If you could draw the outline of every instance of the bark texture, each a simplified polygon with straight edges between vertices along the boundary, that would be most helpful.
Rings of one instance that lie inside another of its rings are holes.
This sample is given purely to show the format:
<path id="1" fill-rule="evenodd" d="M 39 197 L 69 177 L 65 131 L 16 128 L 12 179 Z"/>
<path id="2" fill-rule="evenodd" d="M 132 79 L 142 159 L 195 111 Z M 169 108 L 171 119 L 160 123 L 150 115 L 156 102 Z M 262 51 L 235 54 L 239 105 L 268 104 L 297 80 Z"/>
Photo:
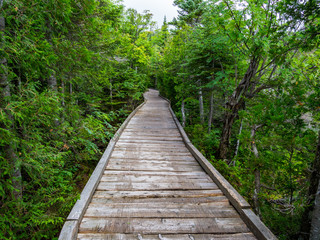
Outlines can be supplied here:
<path id="1" fill-rule="evenodd" d="M 185 127 L 186 123 L 185 107 L 185 101 L 183 100 L 181 104 L 181 108 L 182 120 L 182 127 Z"/>
<path id="2" fill-rule="evenodd" d="M 300 239 L 309 239 L 309 236 L 311 227 L 311 223 L 313 211 L 317 209 L 315 205 L 316 201 L 315 200 L 316 198 L 320 180 L 320 130 L 318 134 L 318 139 L 316 151 L 316 155 L 313 163 L 311 175 L 310 173 L 310 184 L 308 192 L 308 200 L 307 205 L 304 212 L 301 223 Z M 317 203 L 319 206 L 319 201 Z"/>
<path id="3" fill-rule="evenodd" d="M 312 217 L 310 235 L 310 240 L 320 240 L 320 184 L 319 182 L 314 204 L 314 208 Z"/>
<path id="4" fill-rule="evenodd" d="M 225 108 L 226 108 L 222 133 L 220 141 L 219 150 L 219 157 L 222 159 L 228 159 L 228 152 L 230 145 L 230 140 L 233 123 L 238 115 L 239 110 L 241 110 L 244 104 L 244 98 L 251 88 L 251 92 L 255 88 L 255 84 L 252 80 L 256 74 L 259 64 L 259 59 L 253 58 L 250 63 L 246 73 L 234 92 L 229 98 L 226 104 Z"/>
<path id="5" fill-rule="evenodd" d="M 211 131 L 212 126 L 213 110 L 213 106 L 214 100 L 213 102 L 214 94 L 213 90 L 212 89 L 210 96 L 210 107 L 209 111 L 208 126 L 208 133 L 212 132 Z"/>
<path id="6" fill-rule="evenodd" d="M 48 82 L 47 80 L 49 88 L 51 88 L 53 90 L 57 90 L 57 80 L 53 72 L 48 79 Z"/>
<path id="7" fill-rule="evenodd" d="M 201 124 L 204 124 L 204 112 L 203 97 L 203 93 L 201 88 L 199 91 L 199 106 L 200 118 Z"/>
<path id="8" fill-rule="evenodd" d="M 254 208 L 255 212 L 259 217 L 261 216 L 260 209 L 260 205 L 259 196 L 261 188 L 261 180 L 260 182 L 261 176 L 260 169 L 258 165 L 256 163 L 256 166 L 254 172 L 255 177 L 254 184 L 255 185 L 253 198 L 254 204 Z M 257 161 L 258 157 L 259 159 L 259 153 L 256 144 L 255 135 L 256 137 L 256 131 L 263 125 L 255 125 L 252 127 L 251 134 L 251 139 L 252 150 Z"/>
<path id="9" fill-rule="evenodd" d="M 240 140 L 238 136 L 235 152 L 234 155 L 235 158 L 238 154 L 240 144 Z M 243 120 L 241 120 L 241 122 L 238 135 L 239 137 L 241 135 L 243 127 Z"/>

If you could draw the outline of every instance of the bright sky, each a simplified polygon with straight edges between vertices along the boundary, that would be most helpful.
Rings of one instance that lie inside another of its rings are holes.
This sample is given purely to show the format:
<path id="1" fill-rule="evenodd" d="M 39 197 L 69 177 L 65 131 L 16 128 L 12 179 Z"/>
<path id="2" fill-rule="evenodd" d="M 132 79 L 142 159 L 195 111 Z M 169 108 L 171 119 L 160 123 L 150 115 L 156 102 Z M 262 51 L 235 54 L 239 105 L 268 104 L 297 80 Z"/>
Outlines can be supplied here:
<path id="1" fill-rule="evenodd" d="M 171 21 L 172 19 L 178 15 L 177 10 L 178 8 L 173 6 L 173 0 L 123 0 L 123 4 L 128 8 L 132 8 L 136 9 L 139 13 L 141 13 L 145 10 L 150 10 L 150 11 L 153 15 L 153 20 L 157 22 L 159 28 L 162 24 L 165 15 L 167 18 L 167 22 Z"/>

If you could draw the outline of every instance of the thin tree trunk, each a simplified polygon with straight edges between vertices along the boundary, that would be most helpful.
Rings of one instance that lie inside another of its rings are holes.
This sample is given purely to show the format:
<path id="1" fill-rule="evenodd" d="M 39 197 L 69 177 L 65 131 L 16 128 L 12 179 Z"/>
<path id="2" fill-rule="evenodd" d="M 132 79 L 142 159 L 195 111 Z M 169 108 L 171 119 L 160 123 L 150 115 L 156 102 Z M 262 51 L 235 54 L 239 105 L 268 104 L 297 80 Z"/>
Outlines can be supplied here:
<path id="1" fill-rule="evenodd" d="M 255 178 L 254 183 L 255 185 L 253 198 L 254 204 L 254 208 L 255 212 L 259 217 L 261 216 L 260 209 L 260 204 L 259 197 L 261 186 L 261 181 L 260 183 L 261 175 L 259 167 L 260 166 L 256 166 L 254 172 Z M 256 145 L 255 138 L 256 132 L 262 125 L 255 125 L 252 127 L 251 134 L 251 142 L 252 150 L 256 159 L 256 162 L 259 157 L 259 153 Z"/>
<path id="2" fill-rule="evenodd" d="M 260 205 L 259 196 L 261 187 L 260 178 L 261 178 L 260 174 L 260 170 L 257 166 L 254 172 L 255 178 L 254 182 L 255 186 L 253 198 L 254 204 L 254 208 L 255 212 L 259 217 L 261 216 L 260 209 Z"/>
<path id="3" fill-rule="evenodd" d="M 220 140 L 219 151 L 219 158 L 223 159 L 227 159 L 230 142 L 231 133 L 233 124 L 235 120 L 238 115 L 239 110 L 244 106 L 245 101 L 243 97 L 248 91 L 248 89 L 252 87 L 252 79 L 256 74 L 259 63 L 258 59 L 253 58 L 251 61 L 246 73 L 234 92 L 229 98 L 226 104 L 226 108 L 222 133 Z"/>
<path id="4" fill-rule="evenodd" d="M 312 216 L 311 226 L 310 235 L 310 240 L 320 240 L 320 182 L 319 182 L 317 191 L 314 204 L 314 208 Z"/>
<path id="5" fill-rule="evenodd" d="M 71 81 L 69 84 L 69 92 L 71 96 L 73 93 L 73 87 Z"/>
<path id="6" fill-rule="evenodd" d="M 308 239 L 311 227 L 311 220 L 312 212 L 314 211 L 316 194 L 319 186 L 320 174 L 319 175 L 320 169 L 320 132 L 319 130 L 318 137 L 318 141 L 316 151 L 316 155 L 313 163 L 311 175 L 310 173 L 310 181 L 309 179 L 310 184 L 308 192 L 308 199 L 306 207 L 302 217 L 301 225 L 300 238 L 303 239 Z"/>
<path id="7" fill-rule="evenodd" d="M 54 73 L 52 72 L 50 76 L 50 78 L 49 76 L 47 83 L 48 81 L 48 87 L 53 90 L 56 91 L 57 89 L 57 80 Z"/>
<path id="8" fill-rule="evenodd" d="M 109 96 L 110 98 L 111 108 L 113 111 L 113 103 L 112 105 L 113 101 L 113 89 L 112 80 L 110 80 L 110 84 L 109 89 L 110 94 Z"/>
<path id="9" fill-rule="evenodd" d="M 292 178 L 292 160 L 294 153 L 294 149 L 292 145 L 290 152 L 289 163 L 289 173 L 290 189 L 290 196 L 289 201 L 290 205 L 292 204 L 293 200 L 293 191 L 294 193 Z"/>
<path id="10" fill-rule="evenodd" d="M 15 152 L 16 148 L 14 141 L 4 146 L 5 152 L 6 157 L 8 158 L 11 165 L 11 171 L 13 191 L 12 192 L 13 198 L 18 202 L 20 202 L 22 198 L 22 189 L 21 172 L 20 167 L 19 160 Z M 0 97 L 3 101 L 0 101 L 0 106 L 5 109 L 6 103 L 6 98 L 9 98 L 11 95 L 10 87 L 8 79 L 7 60 L 8 59 L 4 58 L 0 60 L 1 67 L 0 70 Z M 13 132 L 14 124 L 14 119 L 9 110 L 5 110 L 5 112 L 12 123 L 11 127 L 6 129 Z M 5 18 L 0 15 L 0 32 L 2 33 L 5 29 Z M 2 6 L 2 1 L 1 4 Z"/>
<path id="11" fill-rule="evenodd" d="M 237 61 L 235 64 L 235 84 L 237 87 L 238 81 L 238 70 Z"/>
<path id="12" fill-rule="evenodd" d="M 201 124 L 204 124 L 204 110 L 203 99 L 203 95 L 202 90 L 200 87 L 199 94 L 199 106 L 200 118 Z"/>
<path id="13" fill-rule="evenodd" d="M 56 72 L 52 69 L 48 69 L 51 71 L 50 74 L 49 78 L 47 80 L 48 88 L 52 90 L 57 91 L 57 81 L 55 73 Z M 52 41 L 52 27 L 48 19 L 46 19 L 47 30 L 46 34 L 46 38 L 48 42 L 53 50 L 54 52 L 54 45 Z"/>
<path id="14" fill-rule="evenodd" d="M 213 103 L 214 93 L 212 89 L 210 96 L 210 108 L 209 112 L 208 127 L 208 133 L 210 133 L 211 132 L 213 115 Z"/>
<path id="15" fill-rule="evenodd" d="M 61 86 L 62 100 L 62 106 L 65 106 L 65 84 L 63 78 L 61 81 Z"/>
<path id="16" fill-rule="evenodd" d="M 186 101 L 182 100 L 181 107 L 182 121 L 182 127 L 185 127 L 186 123 L 186 119 L 185 108 L 185 102 Z"/>
<path id="17" fill-rule="evenodd" d="M 238 154 L 240 144 L 240 140 L 238 136 L 235 152 L 234 155 L 235 158 Z M 243 120 L 241 120 L 241 122 L 238 135 L 239 136 L 241 135 L 243 127 Z"/>

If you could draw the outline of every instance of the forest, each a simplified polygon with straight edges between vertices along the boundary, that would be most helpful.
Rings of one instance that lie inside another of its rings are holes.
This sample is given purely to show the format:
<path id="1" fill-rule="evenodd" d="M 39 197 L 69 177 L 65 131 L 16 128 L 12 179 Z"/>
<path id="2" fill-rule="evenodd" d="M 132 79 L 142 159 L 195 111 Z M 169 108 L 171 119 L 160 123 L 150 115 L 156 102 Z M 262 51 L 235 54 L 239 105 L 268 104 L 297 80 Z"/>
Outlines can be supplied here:
<path id="1" fill-rule="evenodd" d="M 57 239 L 65 219 L 76 201 L 112 136 L 131 111 L 143 101 L 143 94 L 149 87 L 159 89 L 161 94 L 171 100 L 172 107 L 193 143 L 251 205 L 255 212 L 279 239 L 320 239 L 320 58 L 320 4 L 318 0 L 175 0 L 174 4 L 179 8 L 179 16 L 169 21 L 165 18 L 162 25 L 157 27 L 149 10 L 140 13 L 133 9 L 126 9 L 119 0 L 0 0 L 0 239 Z"/>

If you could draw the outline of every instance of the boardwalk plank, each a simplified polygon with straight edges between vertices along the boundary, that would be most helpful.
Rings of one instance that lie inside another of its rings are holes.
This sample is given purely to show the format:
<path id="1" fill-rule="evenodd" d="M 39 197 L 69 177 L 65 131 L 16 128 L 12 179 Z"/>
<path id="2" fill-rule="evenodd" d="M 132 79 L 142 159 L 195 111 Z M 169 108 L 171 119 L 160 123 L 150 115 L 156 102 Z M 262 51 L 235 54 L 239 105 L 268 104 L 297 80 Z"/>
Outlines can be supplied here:
<path id="1" fill-rule="evenodd" d="M 156 152 L 152 151 L 148 151 L 147 149 L 138 149 L 134 150 L 131 148 L 120 148 L 116 147 L 113 152 L 113 155 L 111 156 L 120 156 L 124 157 L 128 154 L 138 159 L 140 158 L 144 158 L 148 159 L 150 157 L 156 158 L 158 159 L 164 157 L 178 157 L 182 158 L 187 157 L 191 157 L 192 159 L 196 159 L 191 155 L 191 153 L 183 151 L 179 152 L 171 151 L 165 151 L 167 152 L 161 151 Z"/>
<path id="2" fill-rule="evenodd" d="M 212 182 L 188 182 L 190 183 L 182 182 L 178 183 L 172 182 L 163 182 L 165 183 L 159 182 L 155 182 L 151 183 L 147 182 L 100 182 L 97 188 L 98 191 L 102 191 L 109 190 L 113 191 L 114 190 L 122 191 L 122 190 L 126 191 L 133 190 L 131 191 L 140 190 L 156 191 L 163 190 L 168 190 L 172 189 L 179 190 L 189 190 L 206 189 L 211 190 L 218 189 L 217 185 Z"/>
<path id="3" fill-rule="evenodd" d="M 173 156 L 175 155 L 164 154 L 158 153 L 160 154 L 149 153 L 133 152 L 129 151 L 123 152 L 118 151 L 114 151 L 111 157 L 117 159 L 121 158 L 122 159 L 126 159 L 131 160 L 129 159 L 140 160 L 156 160 L 179 161 L 185 161 L 190 160 L 199 165 L 197 161 L 196 161 L 194 157 L 187 154 L 182 155 L 178 156 L 180 155 Z"/>
<path id="4" fill-rule="evenodd" d="M 195 203 L 191 204 L 173 204 L 169 203 L 165 204 L 159 204 L 149 203 L 139 204 L 136 203 L 132 204 L 91 204 L 88 208 L 85 217 L 98 218 L 110 218 L 114 217 L 121 218 L 128 218 L 132 217 L 139 218 L 204 218 L 210 218 L 214 217 L 221 218 L 234 218 L 238 217 L 238 214 L 233 207 L 229 206 L 229 207 L 224 204 L 221 205 L 208 203 L 204 204 L 199 204 Z"/>
<path id="5" fill-rule="evenodd" d="M 177 198 L 181 197 L 186 198 L 190 197 L 194 198 L 199 197 L 206 197 L 221 196 L 223 195 L 221 191 L 221 190 L 216 189 L 218 190 L 193 190 L 183 191 L 179 190 L 167 191 L 96 191 L 93 197 L 102 198 L 160 198 L 164 197 Z"/>
<path id="6" fill-rule="evenodd" d="M 171 165 L 159 163 L 161 164 L 151 163 L 146 163 L 142 165 L 139 165 L 129 162 L 127 164 L 123 165 L 113 161 L 112 161 L 107 165 L 106 169 L 115 170 L 128 170 L 132 171 L 141 170 L 146 171 L 144 170 L 153 171 L 174 171 L 179 172 L 198 171 L 202 171 L 202 168 L 199 166 L 191 166 L 183 164 L 169 164 Z"/>
<path id="7" fill-rule="evenodd" d="M 139 240 L 141 239 L 146 240 L 254 240 L 256 239 L 252 233 L 248 233 L 226 234 L 176 234 L 172 235 L 164 234 L 149 235 L 141 234 L 90 234 L 84 234 L 80 233 L 78 236 L 78 240 L 134 240 L 132 239 Z"/>
<path id="8" fill-rule="evenodd" d="M 189 153 L 186 147 L 175 147 L 170 145 L 164 146 L 155 146 L 149 147 L 151 146 L 137 145 L 124 144 L 122 145 L 118 145 L 115 147 L 115 151 L 128 151 L 137 152 L 156 153 L 172 154 L 178 153 L 182 154 Z"/>
<path id="9" fill-rule="evenodd" d="M 79 233 L 88 233 L 92 232 L 105 233 L 132 233 L 153 234 L 157 234 L 160 232 L 164 234 L 198 233 L 230 233 L 249 232 L 249 230 L 240 218 L 103 218 L 97 219 L 84 217 L 79 229 Z"/>
<path id="10" fill-rule="evenodd" d="M 186 172 L 182 172 L 176 171 L 178 172 L 173 171 L 167 172 L 169 171 L 155 171 L 157 172 L 151 171 L 135 171 L 117 170 L 107 170 L 103 173 L 106 175 L 111 174 L 111 175 L 115 174 L 120 175 L 133 175 L 137 176 L 142 175 L 163 176 L 163 175 L 170 176 L 194 176 L 203 177 L 208 176 L 206 173 L 201 170 L 201 171 Z"/>
<path id="11" fill-rule="evenodd" d="M 210 183 L 212 182 L 210 178 L 206 176 L 199 176 L 201 177 L 189 175 L 191 176 L 168 176 L 164 175 L 160 176 L 148 175 L 125 175 L 115 174 L 113 175 L 109 174 L 105 174 L 107 175 L 103 175 L 100 181 L 103 182 L 139 182 L 152 183 L 156 182 L 169 183 L 175 182 L 176 183 L 189 183 L 194 181 L 204 183 Z"/>
<path id="12" fill-rule="evenodd" d="M 118 141 L 117 143 L 117 147 L 136 148 L 141 149 L 145 148 L 150 149 L 157 149 L 161 151 L 167 151 L 167 149 L 170 150 L 176 151 L 189 152 L 188 150 L 182 142 L 176 141 L 172 143 L 163 141 L 159 143 L 152 143 L 148 141 L 144 142 L 134 142 Z"/>
<path id="13" fill-rule="evenodd" d="M 114 203 L 118 203 L 118 204 L 122 203 L 126 204 L 127 203 L 133 203 L 137 204 L 146 203 L 150 203 L 150 202 L 155 204 L 162 203 L 195 203 L 199 204 L 204 203 L 213 203 L 219 205 L 231 206 L 230 205 L 228 199 L 224 196 L 215 196 L 213 197 L 194 197 L 196 198 L 188 197 L 184 198 L 182 197 L 176 198 L 172 197 L 172 198 L 167 197 L 155 198 L 100 198 L 94 197 L 92 200 L 91 204 L 100 203 L 105 204 Z"/>
<path id="14" fill-rule="evenodd" d="M 118 165 L 121 164 L 129 164 L 127 163 L 134 164 L 160 164 L 170 166 L 173 164 L 181 165 L 181 166 L 185 165 L 192 166 L 199 166 L 199 164 L 193 159 L 182 159 L 181 157 L 175 158 L 174 157 L 170 159 L 169 157 L 157 159 L 153 158 L 148 159 L 144 158 L 140 158 L 138 159 L 134 158 L 116 157 L 111 157 L 110 160 L 116 162 L 114 163 Z"/>

